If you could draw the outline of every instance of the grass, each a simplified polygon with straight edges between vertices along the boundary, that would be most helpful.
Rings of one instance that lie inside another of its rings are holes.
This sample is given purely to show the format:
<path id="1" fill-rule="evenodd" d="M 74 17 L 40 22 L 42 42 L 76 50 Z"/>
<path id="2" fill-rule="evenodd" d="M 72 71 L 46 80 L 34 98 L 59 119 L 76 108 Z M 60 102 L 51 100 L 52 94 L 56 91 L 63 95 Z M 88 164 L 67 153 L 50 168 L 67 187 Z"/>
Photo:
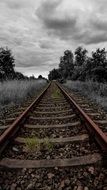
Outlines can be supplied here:
<path id="1" fill-rule="evenodd" d="M 31 152 L 35 150 L 40 150 L 40 140 L 37 138 L 33 138 L 35 137 L 31 138 L 26 138 L 25 142 L 25 146 L 27 150 Z"/>
<path id="2" fill-rule="evenodd" d="M 82 95 L 84 95 L 95 102 L 99 105 L 102 106 L 105 111 L 107 111 L 107 84 L 101 83 L 90 81 L 83 82 L 79 81 L 71 81 L 69 80 L 63 85 L 75 91 L 79 91 Z"/>
<path id="3" fill-rule="evenodd" d="M 26 98 L 34 96 L 38 91 L 39 90 L 45 86 L 46 85 L 46 81 L 44 80 L 36 80 L 26 81 L 28 80 L 24 81 L 23 80 L 21 81 L 9 81 L 1 83 L 0 84 L 0 107 L 5 106 L 10 104 L 13 105 L 18 105 L 22 103 Z"/>
<path id="4" fill-rule="evenodd" d="M 51 140 L 49 138 L 45 138 L 43 142 L 43 144 L 48 150 L 52 150 L 53 148 L 53 143 L 49 141 Z"/>
<path id="5" fill-rule="evenodd" d="M 25 139 L 25 146 L 28 151 L 28 152 L 37 151 L 42 151 L 46 150 L 51 151 L 53 148 L 53 143 L 49 141 L 51 140 L 49 138 L 45 138 L 42 140 L 36 137 L 29 138 L 29 137 Z"/>
<path id="6" fill-rule="evenodd" d="M 60 90 L 58 88 L 56 91 L 55 89 L 51 96 L 53 98 L 60 98 L 61 96 Z"/>

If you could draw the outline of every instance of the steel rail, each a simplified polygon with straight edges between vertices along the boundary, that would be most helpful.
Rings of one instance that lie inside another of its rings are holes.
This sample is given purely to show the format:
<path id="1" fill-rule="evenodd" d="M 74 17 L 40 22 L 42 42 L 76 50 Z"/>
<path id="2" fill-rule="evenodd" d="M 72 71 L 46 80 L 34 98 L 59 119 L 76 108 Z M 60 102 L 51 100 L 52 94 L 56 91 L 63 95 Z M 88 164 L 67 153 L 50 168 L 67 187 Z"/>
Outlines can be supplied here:
<path id="1" fill-rule="evenodd" d="M 67 99 L 69 102 L 74 108 L 74 109 L 79 116 L 83 122 L 85 122 L 87 128 L 90 134 L 90 139 L 94 140 L 95 139 L 98 144 L 99 145 L 101 149 L 103 154 L 106 156 L 107 156 L 107 137 L 95 122 L 86 114 L 76 102 L 72 96 L 68 94 L 68 93 L 57 81 L 56 84 L 59 88 L 63 94 Z"/>
<path id="2" fill-rule="evenodd" d="M 0 155 L 4 149 L 15 135 L 16 133 L 22 125 L 27 118 L 30 111 L 32 111 L 34 106 L 36 105 L 37 106 L 40 100 L 46 92 L 49 87 L 51 83 L 50 82 L 47 86 L 30 105 L 31 106 L 28 106 L 22 114 L 18 117 L 16 119 L 4 132 L 0 137 Z"/>
<path id="3" fill-rule="evenodd" d="M 81 108 L 75 101 L 73 97 L 70 95 L 68 93 L 60 84 L 56 82 L 56 84 L 61 91 L 65 97 L 73 107 L 77 114 L 85 124 L 90 134 L 90 139 L 94 140 L 95 139 L 104 154 L 107 155 L 107 137 L 99 127 Z M 11 124 L 9 128 L 5 130 L 5 131 L 0 137 L 0 154 L 3 151 L 6 146 L 13 138 L 19 129 L 28 117 L 29 112 L 32 111 L 33 111 L 33 107 L 36 105 L 37 106 L 39 102 L 49 87 L 51 83 L 49 83 L 45 89 L 42 92 L 34 101 L 17 119 Z"/>

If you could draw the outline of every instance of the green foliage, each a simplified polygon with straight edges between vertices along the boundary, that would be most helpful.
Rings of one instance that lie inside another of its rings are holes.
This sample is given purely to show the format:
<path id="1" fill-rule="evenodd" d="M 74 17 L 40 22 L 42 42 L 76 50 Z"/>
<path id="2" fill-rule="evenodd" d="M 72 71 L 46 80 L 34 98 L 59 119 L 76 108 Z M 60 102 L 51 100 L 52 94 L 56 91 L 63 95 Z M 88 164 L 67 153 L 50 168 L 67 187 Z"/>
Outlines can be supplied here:
<path id="1" fill-rule="evenodd" d="M 61 96 L 60 90 L 58 88 L 56 91 L 55 89 L 51 96 L 53 98 L 60 98 Z"/>
<path id="2" fill-rule="evenodd" d="M 36 151 L 45 151 L 46 150 L 51 151 L 53 148 L 53 143 L 49 140 L 51 139 L 47 138 L 42 139 L 42 140 L 36 137 L 31 137 L 33 138 L 26 138 L 25 141 L 25 147 L 29 152 Z"/>
<path id="3" fill-rule="evenodd" d="M 54 145 L 53 144 L 50 140 L 49 138 L 45 138 L 43 141 L 43 146 L 47 149 L 51 151 L 52 150 Z"/>
<path id="4" fill-rule="evenodd" d="M 25 141 L 25 145 L 28 151 L 40 150 L 40 140 L 38 138 L 34 137 L 32 138 L 26 138 Z"/>

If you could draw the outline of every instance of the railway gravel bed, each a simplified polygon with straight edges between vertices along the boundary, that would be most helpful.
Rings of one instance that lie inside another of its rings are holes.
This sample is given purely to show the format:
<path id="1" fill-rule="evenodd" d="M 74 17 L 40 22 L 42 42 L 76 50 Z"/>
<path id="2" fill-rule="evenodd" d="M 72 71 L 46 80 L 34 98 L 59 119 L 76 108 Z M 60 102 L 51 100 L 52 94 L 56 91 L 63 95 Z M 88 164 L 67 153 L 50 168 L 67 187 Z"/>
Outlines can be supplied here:
<path id="1" fill-rule="evenodd" d="M 44 138 L 48 137 L 49 138 L 56 138 L 60 137 L 58 138 L 70 137 L 76 135 L 87 134 L 87 130 L 86 129 L 85 130 L 83 126 L 79 125 L 79 126 L 68 127 L 64 128 L 54 128 L 50 127 L 52 128 L 42 129 L 44 128 L 40 129 L 31 129 L 29 134 L 29 130 L 26 126 L 26 128 L 22 128 L 18 135 L 22 137 L 33 137 Z"/>
<path id="2" fill-rule="evenodd" d="M 74 95 L 71 92 L 70 94 L 87 114 L 84 118 L 70 99 L 57 83 L 52 82 L 34 102 L 30 101 L 21 108 L 17 110 L 18 113 L 15 113 L 13 118 L 9 119 L 9 112 L 4 124 L 4 127 L 9 124 L 10 125 L 1 136 L 0 141 L 0 145 L 4 145 L 5 149 L 0 149 L 1 153 L 0 158 L 0 190 L 71 190 L 107 190 L 107 168 L 105 162 L 107 150 L 106 146 L 107 144 L 107 139 L 105 134 L 106 130 L 106 116 L 97 111 L 97 108 L 93 110 L 93 104 L 86 102 L 88 101 L 78 94 Z M 94 126 L 89 123 L 85 120 L 88 114 L 90 123 L 99 123 L 100 128 L 94 124 Z M 19 113 L 20 117 L 16 120 L 17 114 Z M 26 112 L 22 112 L 26 107 Z M 103 128 L 103 133 L 100 129 Z"/>
<path id="3" fill-rule="evenodd" d="M 58 168 L 58 167 L 46 169 L 26 169 L 26 168 L 19 170 L 20 169 L 14 170 L 0 170 L 0 185 L 1 189 L 6 190 L 14 189 L 17 190 L 66 190 L 106 190 L 107 188 L 107 170 L 104 169 L 106 168 L 101 167 L 97 167 L 92 165 L 92 166 L 81 167 L 71 168 Z"/>
<path id="4" fill-rule="evenodd" d="M 97 153 L 99 152 L 98 147 L 96 147 L 95 143 L 91 144 L 91 145 L 87 142 L 75 143 L 55 143 L 45 144 L 45 141 L 44 143 L 38 144 L 35 145 L 37 146 L 32 149 L 34 150 L 29 149 L 29 147 L 25 145 L 14 145 L 9 147 L 9 149 L 5 151 L 3 157 L 21 159 L 25 160 L 28 159 L 30 160 L 35 159 L 33 160 L 38 159 L 57 159 L 64 158 L 62 159 L 69 158 L 70 158 L 78 156 L 83 156 L 89 154 Z"/>
<path id="5" fill-rule="evenodd" d="M 60 124 L 64 124 L 74 122 L 78 121 L 77 120 L 76 115 L 73 115 L 73 118 L 71 115 L 71 118 L 65 118 L 64 120 L 60 119 L 56 119 L 56 121 L 53 117 L 53 119 L 49 119 L 48 121 L 46 120 L 42 120 L 42 117 L 41 119 L 29 118 L 30 119 L 26 122 L 29 124 L 36 125 L 40 124 L 38 125 L 48 125 L 46 124 L 51 125 Z"/>
<path id="6" fill-rule="evenodd" d="M 35 111 L 35 112 L 30 115 L 36 117 L 42 117 L 40 118 L 45 117 L 49 117 L 50 116 L 55 117 L 57 114 L 57 117 L 63 116 L 62 117 L 70 115 L 74 114 L 73 113 L 73 111 L 69 110 L 69 111 L 59 113 L 61 112 L 58 112 L 54 113 L 56 112 L 42 112 L 40 113 L 39 111 L 39 113 Z"/>
<path id="7" fill-rule="evenodd" d="M 103 109 L 102 107 L 101 107 L 90 99 L 85 96 L 79 92 L 70 90 L 69 88 L 66 88 L 67 91 L 74 99 L 82 108 L 90 117 L 91 118 L 93 119 L 91 120 L 95 120 L 97 124 L 97 120 L 100 121 L 98 120 L 102 121 L 106 121 L 105 123 L 101 122 L 103 123 L 98 123 L 98 124 L 102 131 L 107 132 L 107 114 Z"/>

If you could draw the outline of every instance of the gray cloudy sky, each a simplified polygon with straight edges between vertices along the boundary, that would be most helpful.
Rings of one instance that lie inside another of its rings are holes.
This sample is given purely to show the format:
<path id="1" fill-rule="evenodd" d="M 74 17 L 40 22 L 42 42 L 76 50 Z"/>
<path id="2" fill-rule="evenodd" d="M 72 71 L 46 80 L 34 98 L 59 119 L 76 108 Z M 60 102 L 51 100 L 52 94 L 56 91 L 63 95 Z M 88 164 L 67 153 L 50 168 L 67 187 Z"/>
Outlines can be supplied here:
<path id="1" fill-rule="evenodd" d="M 16 69 L 28 75 L 33 75 L 37 76 L 41 74 L 46 77 L 50 69 L 52 69 L 58 65 L 60 56 L 63 55 L 63 51 L 70 48 L 73 52 L 77 46 L 82 45 L 90 51 L 94 50 L 98 47 L 103 47 L 107 48 L 107 0 L 0 0 L 0 46 L 7 46 L 12 49 L 14 55 L 16 60 Z"/>

